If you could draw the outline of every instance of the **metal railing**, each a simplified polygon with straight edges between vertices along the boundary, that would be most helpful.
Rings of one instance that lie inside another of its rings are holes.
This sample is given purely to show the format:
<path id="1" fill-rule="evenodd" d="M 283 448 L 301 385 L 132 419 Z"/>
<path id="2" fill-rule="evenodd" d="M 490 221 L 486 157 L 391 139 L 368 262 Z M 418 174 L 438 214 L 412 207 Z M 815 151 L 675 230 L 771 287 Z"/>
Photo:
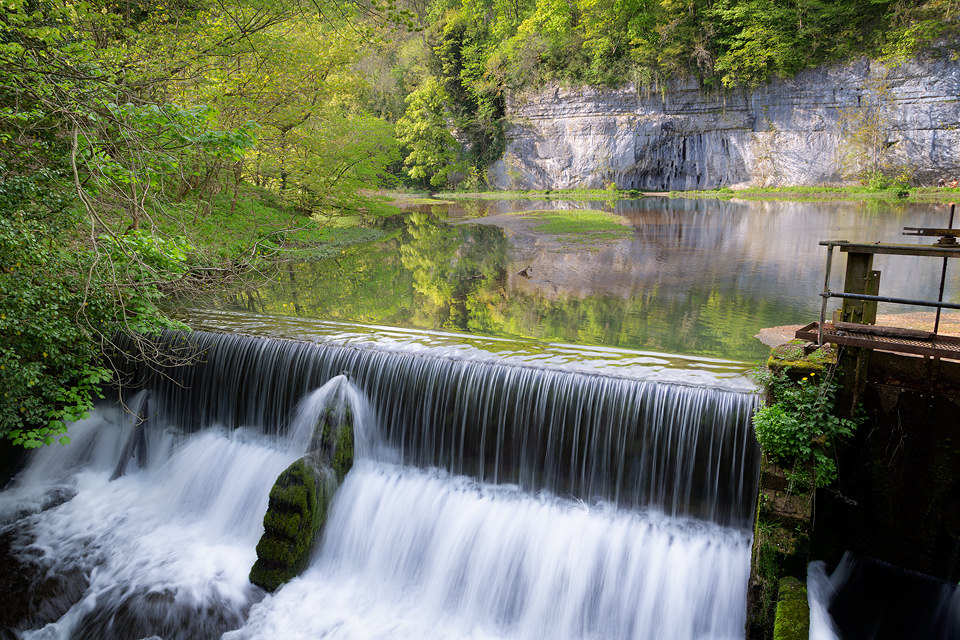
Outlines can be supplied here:
<path id="1" fill-rule="evenodd" d="M 941 249 L 957 249 L 948 255 L 941 251 L 936 251 L 936 257 L 942 256 L 943 260 L 937 301 L 894 297 L 858 293 L 836 292 L 830 291 L 830 281 L 834 248 L 838 246 L 859 247 L 866 253 L 895 253 L 901 255 L 929 256 L 930 250 L 937 248 L 924 245 L 912 247 L 901 245 L 855 245 L 845 240 L 822 241 L 818 244 L 828 247 L 823 291 L 819 294 L 822 298 L 820 317 L 818 328 L 818 345 L 823 345 L 823 326 L 826 320 L 827 305 L 830 298 L 836 298 L 889 303 L 936 308 L 936 313 L 933 334 L 938 334 L 942 309 L 960 309 L 960 304 L 943 301 L 947 262 L 950 257 L 960 257 L 960 244 L 956 241 L 960 233 L 960 229 L 953 229 L 955 204 L 951 204 L 948 227 L 944 229 L 904 227 L 904 235 L 931 236 L 938 236 L 937 246 Z"/>

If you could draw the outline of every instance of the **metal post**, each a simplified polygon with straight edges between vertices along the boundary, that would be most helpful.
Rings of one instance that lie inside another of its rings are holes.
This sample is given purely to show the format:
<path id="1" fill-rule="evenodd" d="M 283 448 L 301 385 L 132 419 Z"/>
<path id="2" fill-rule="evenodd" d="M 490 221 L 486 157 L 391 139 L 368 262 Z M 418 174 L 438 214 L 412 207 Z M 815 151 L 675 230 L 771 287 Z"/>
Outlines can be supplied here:
<path id="1" fill-rule="evenodd" d="M 848 251 L 844 287 L 844 293 L 876 295 L 874 284 L 872 277 L 873 254 Z M 875 324 L 877 304 L 873 300 L 852 298 L 844 300 L 841 310 L 842 321 L 864 324 Z"/>
<path id="2" fill-rule="evenodd" d="M 943 302 L 943 296 L 948 258 L 944 257 L 943 261 L 940 284 L 939 283 L 938 303 Z M 933 332 L 936 336 L 938 332 L 940 321 L 942 308 L 938 306 L 936 310 L 935 323 Z M 951 203 L 951 206 L 948 225 L 948 229 L 952 229 L 954 219 L 955 207 L 955 203 Z"/>
<path id="3" fill-rule="evenodd" d="M 832 264 L 832 257 L 834 246 L 833 244 L 827 244 L 827 253 L 824 286 L 821 294 L 822 300 L 819 325 L 818 326 L 818 346 L 823 346 L 823 325 L 825 322 L 825 315 L 830 293 L 829 287 Z"/>

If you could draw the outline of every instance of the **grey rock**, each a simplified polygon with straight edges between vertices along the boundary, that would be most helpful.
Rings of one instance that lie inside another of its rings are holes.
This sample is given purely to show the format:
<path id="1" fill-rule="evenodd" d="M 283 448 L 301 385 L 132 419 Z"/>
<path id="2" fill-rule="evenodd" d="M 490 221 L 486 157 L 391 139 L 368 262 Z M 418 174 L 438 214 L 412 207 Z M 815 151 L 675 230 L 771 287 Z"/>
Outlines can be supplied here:
<path id="1" fill-rule="evenodd" d="M 848 183 L 840 164 L 841 114 L 854 108 L 881 76 L 890 92 L 888 140 L 898 165 L 909 167 L 920 184 L 934 185 L 939 177 L 960 175 L 960 63 L 946 51 L 933 50 L 907 63 L 888 67 L 866 59 L 807 70 L 789 79 L 771 81 L 753 90 L 711 90 L 700 87 L 695 80 L 675 81 L 665 86 L 643 89 L 631 84 L 616 88 L 550 86 L 510 96 L 507 103 L 508 139 L 504 156 L 489 169 L 489 184 L 500 189 L 547 189 L 602 188 L 613 182 L 620 189 L 665 190 L 707 189 L 729 186 L 770 186 Z"/>

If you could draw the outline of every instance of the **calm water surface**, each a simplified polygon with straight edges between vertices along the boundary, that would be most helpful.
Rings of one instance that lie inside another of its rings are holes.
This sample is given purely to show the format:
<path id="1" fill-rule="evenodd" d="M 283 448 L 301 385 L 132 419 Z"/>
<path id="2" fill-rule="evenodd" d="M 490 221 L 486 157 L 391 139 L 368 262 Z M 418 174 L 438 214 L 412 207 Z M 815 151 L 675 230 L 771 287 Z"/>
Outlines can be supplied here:
<path id="1" fill-rule="evenodd" d="M 226 300 L 219 308 L 318 319 L 641 350 L 752 361 L 763 357 L 768 350 L 754 337 L 760 328 L 788 324 L 805 324 L 817 318 L 826 254 L 820 240 L 917 243 L 901 235 L 903 226 L 946 226 L 948 211 L 944 205 L 864 202 L 747 202 L 653 197 L 615 202 L 523 201 L 470 201 L 447 206 L 420 207 L 395 236 L 383 242 L 348 249 L 332 261 L 287 265 L 277 281 Z M 597 244 L 539 233 L 518 216 L 503 215 L 532 209 L 605 209 L 627 218 L 633 233 L 624 239 Z M 878 255 L 874 267 L 882 271 L 881 294 L 892 296 L 935 298 L 940 274 L 940 261 Z M 840 290 L 845 259 L 838 253 L 831 288 Z M 957 301 L 956 275 L 948 274 L 946 299 Z M 886 306 L 880 313 L 911 310 Z"/>

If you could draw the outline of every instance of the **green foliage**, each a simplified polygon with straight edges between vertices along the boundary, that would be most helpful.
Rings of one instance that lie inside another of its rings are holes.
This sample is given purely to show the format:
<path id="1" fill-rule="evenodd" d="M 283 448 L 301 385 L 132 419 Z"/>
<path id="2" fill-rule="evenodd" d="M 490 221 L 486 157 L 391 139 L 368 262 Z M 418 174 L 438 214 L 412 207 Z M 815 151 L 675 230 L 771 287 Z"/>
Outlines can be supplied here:
<path id="1" fill-rule="evenodd" d="M 773 462 L 784 466 L 793 480 L 811 486 L 824 487 L 830 485 L 836 477 L 837 471 L 833 455 L 837 439 L 851 436 L 860 419 L 841 418 L 833 413 L 838 383 L 829 375 L 812 373 L 797 380 L 790 378 L 787 369 L 773 370 L 763 367 L 754 370 L 752 378 L 766 389 L 773 401 L 755 412 L 753 420 L 757 438 L 765 455 Z"/>
<path id="2" fill-rule="evenodd" d="M 630 81 L 649 91 L 676 77 L 696 77 L 706 86 L 733 88 L 755 87 L 772 77 L 788 77 L 805 68 L 864 54 L 896 63 L 930 45 L 940 46 L 959 32 L 957 0 L 922 0 L 914 4 L 887 0 L 766 2 L 755 0 L 438 0 L 429 4 L 407 3 L 417 14 L 418 28 L 408 33 L 391 31 L 392 43 L 380 39 L 359 63 L 370 76 L 370 84 L 360 90 L 362 105 L 391 120 L 397 117 L 404 99 L 438 82 L 445 93 L 443 123 L 463 145 L 464 181 L 483 186 L 485 168 L 501 157 L 506 142 L 506 95 L 547 82 L 618 86 Z M 405 167 L 420 166 L 415 180 L 428 188 L 437 172 L 428 169 L 431 154 Z M 435 141 L 427 146 L 435 151 L 443 146 Z"/>
<path id="3" fill-rule="evenodd" d="M 34 447 L 58 441 L 67 443 L 65 423 L 85 417 L 100 394 L 100 385 L 112 378 L 111 371 L 100 363 L 101 340 L 115 331 L 128 329 L 154 331 L 169 323 L 154 315 L 157 292 L 153 287 L 122 289 L 106 286 L 100 270 L 103 266 L 91 252 L 71 250 L 51 242 L 51 225 L 8 210 L 0 214 L 0 333 L 10 338 L 0 348 L 0 366 L 5 384 L 0 404 L 0 434 L 25 447 Z"/>
<path id="4" fill-rule="evenodd" d="M 878 75 L 866 83 L 863 94 L 858 101 L 858 105 L 841 111 L 840 121 L 841 135 L 839 150 L 841 167 L 846 175 L 857 179 L 863 184 L 874 190 L 886 189 L 895 185 L 899 189 L 906 189 L 911 176 L 904 153 L 891 139 L 896 115 L 896 108 L 892 95 L 892 89 L 887 78 L 889 69 Z"/>
<path id="5" fill-rule="evenodd" d="M 299 127 L 287 137 L 293 146 L 287 156 L 287 175 L 288 187 L 283 192 L 284 198 L 299 210 L 313 212 L 337 212 L 362 208 L 368 205 L 371 200 L 361 191 L 378 185 L 387 166 L 400 159 L 393 127 L 383 120 L 361 113 L 331 111 L 307 125 Z"/>
<path id="6" fill-rule="evenodd" d="M 895 64 L 915 55 L 925 47 L 957 35 L 958 17 L 960 17 L 960 0 L 927 0 L 923 2 L 892 4 L 891 28 L 886 32 L 881 40 L 881 60 Z"/>
<path id="7" fill-rule="evenodd" d="M 278 250 L 292 221 L 265 231 L 249 218 L 235 225 L 253 230 L 242 242 L 217 252 L 187 237 L 191 226 L 204 225 L 200 212 L 210 213 L 213 196 L 224 189 L 220 171 L 229 166 L 241 180 L 243 160 L 254 150 L 263 127 L 234 103 L 206 104 L 201 88 L 224 87 L 237 67 L 220 64 L 253 45 L 252 37 L 296 15 L 279 6 L 276 12 L 247 4 L 170 5 L 148 2 L 123 8 L 101 3 L 14 2 L 0 5 L 0 184 L 0 330 L 9 338 L 0 347 L 0 359 L 5 385 L 0 403 L 0 435 L 28 447 L 64 440 L 65 423 L 84 416 L 110 376 L 104 354 L 115 333 L 148 334 L 177 324 L 166 318 L 160 308 L 165 296 L 190 292 L 215 280 L 210 274 L 234 274 Z M 390 127 L 380 128 L 373 146 L 340 138 L 338 145 L 345 148 L 324 170 L 300 171 L 304 185 L 323 194 L 336 193 L 337 183 L 354 192 L 365 171 L 378 171 L 392 159 Z M 289 119 L 314 97 L 289 91 L 268 106 Z M 336 112 L 351 114 L 337 131 L 364 132 L 352 110 L 345 106 Z M 232 203 L 222 209 L 235 215 L 240 188 L 235 182 Z M 228 12 L 249 20 L 225 20 Z"/>
<path id="8" fill-rule="evenodd" d="M 182 89 L 185 100 L 202 100 L 214 106 L 220 126 L 232 128 L 253 122 L 257 136 L 249 151 L 231 164 L 206 162 L 204 172 L 238 184 L 244 178 L 279 195 L 286 204 L 305 214 L 364 208 L 369 201 L 361 190 L 377 187 L 384 181 L 387 167 L 399 161 L 392 125 L 359 106 L 357 95 L 369 95 L 371 88 L 353 70 L 363 33 L 278 9 L 268 24 L 219 53 L 231 61 L 212 74 L 206 69 L 209 59 L 184 60 Z M 222 38 L 220 23 L 194 25 L 191 35 L 212 46 Z M 232 19 L 234 13 L 243 14 L 243 5 L 221 5 L 213 13 L 223 19 Z M 173 37 L 183 31 L 182 25 L 169 26 L 159 33 Z M 207 186 L 206 178 L 199 181 L 198 187 Z"/>
<path id="9" fill-rule="evenodd" d="M 426 186 L 442 187 L 449 182 L 451 173 L 464 170 L 458 162 L 459 145 L 450 132 L 447 117 L 446 105 L 450 97 L 436 78 L 430 77 L 407 98 L 407 110 L 396 126 L 397 138 L 408 150 L 404 163 L 411 178 L 419 180 Z"/>

